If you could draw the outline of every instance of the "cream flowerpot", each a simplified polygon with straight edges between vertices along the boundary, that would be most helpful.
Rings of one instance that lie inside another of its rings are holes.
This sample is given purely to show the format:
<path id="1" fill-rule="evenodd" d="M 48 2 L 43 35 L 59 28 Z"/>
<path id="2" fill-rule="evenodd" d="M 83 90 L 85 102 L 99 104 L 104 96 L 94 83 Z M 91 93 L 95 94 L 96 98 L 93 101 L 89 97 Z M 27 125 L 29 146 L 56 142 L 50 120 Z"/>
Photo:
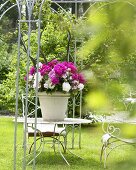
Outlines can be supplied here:
<path id="1" fill-rule="evenodd" d="M 38 95 L 41 109 L 43 120 L 52 121 L 56 121 L 56 120 L 60 121 L 64 120 L 65 116 L 67 110 L 68 100 L 70 96 L 69 94 L 65 94 L 60 92 L 55 92 L 51 94 L 47 94 L 46 92 L 38 92 Z"/>

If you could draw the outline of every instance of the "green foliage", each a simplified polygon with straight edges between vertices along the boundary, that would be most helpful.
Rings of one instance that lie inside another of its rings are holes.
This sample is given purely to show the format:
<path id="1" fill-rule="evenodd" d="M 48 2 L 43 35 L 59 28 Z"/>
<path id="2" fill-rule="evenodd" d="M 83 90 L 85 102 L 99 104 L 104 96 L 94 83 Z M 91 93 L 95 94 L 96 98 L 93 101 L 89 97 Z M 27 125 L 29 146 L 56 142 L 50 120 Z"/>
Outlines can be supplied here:
<path id="1" fill-rule="evenodd" d="M 12 53 L 10 53 L 11 58 L 10 59 L 10 63 L 7 63 L 6 68 L 9 68 L 9 70 L 7 74 L 6 75 L 6 79 L 4 79 L 0 85 L 0 110 L 11 110 L 9 111 L 14 112 L 15 106 L 16 88 L 15 84 L 16 80 L 16 72 L 17 64 L 16 66 L 17 60 L 17 50 L 16 52 L 17 47 L 15 44 L 12 51 Z M 20 63 L 20 70 L 19 75 L 20 79 L 19 84 L 19 94 L 22 94 L 25 88 L 24 76 L 26 72 L 25 70 L 26 66 L 26 60 L 25 55 L 22 55 Z M 20 107 L 18 108 L 21 108 L 21 105 L 19 105 Z M 22 52 L 23 54 L 23 51 Z"/>
<path id="2" fill-rule="evenodd" d="M 93 98 L 96 102 L 100 101 L 97 105 L 101 106 L 99 109 L 100 111 L 102 108 L 102 104 L 104 107 L 106 100 L 104 96 L 108 94 L 109 102 L 113 104 L 110 110 L 108 106 L 107 109 L 109 111 L 116 108 L 118 109 L 123 109 L 123 104 L 124 103 L 120 104 L 121 99 L 124 97 L 128 97 L 130 89 L 134 92 L 136 83 L 135 79 L 136 71 L 135 62 L 136 64 L 136 58 L 135 54 L 136 50 L 136 32 L 135 28 L 136 24 L 136 5 L 135 1 L 132 1 L 134 5 L 125 1 L 115 2 L 114 3 L 104 2 L 98 3 L 92 7 L 88 16 L 87 20 L 84 21 L 85 25 L 81 35 L 85 35 L 85 31 L 88 37 L 84 43 L 82 48 L 79 51 L 79 56 L 83 59 L 86 64 L 84 65 L 88 72 L 93 72 L 90 78 L 90 87 L 91 91 L 90 95 L 90 99 L 87 98 L 88 104 L 93 108 L 91 101 L 92 93 L 97 95 Z M 106 93 L 103 96 L 103 100 L 97 100 L 102 95 L 98 95 L 97 91 L 101 91 L 101 93 Z M 123 86 L 129 86 L 129 91 L 126 87 L 124 94 L 124 90 Z M 97 109 L 99 108 L 97 107 L 93 109 Z M 105 102 L 102 101 L 105 100 Z"/>
<path id="3" fill-rule="evenodd" d="M 14 40 L 15 39 L 13 30 L 10 30 L 7 28 L 11 26 L 11 23 L 7 17 L 4 17 L 2 21 L 1 20 L 0 31 L 0 66 L 0 110 L 11 110 L 11 106 L 9 105 L 13 105 L 13 100 L 15 99 L 15 95 L 12 99 L 12 103 L 11 100 L 9 103 L 9 101 L 11 97 L 10 93 L 13 93 L 14 91 L 14 89 L 12 92 L 12 87 L 13 85 L 13 89 L 15 88 L 15 83 L 13 83 L 13 79 L 16 80 L 12 77 L 14 77 L 12 74 L 12 67 L 9 65 L 11 64 L 14 57 L 15 57 L 13 53 L 11 53 L 12 51 L 12 47 Z M 5 82 L 8 78 L 9 76 L 12 81 L 11 81 L 7 81 L 7 83 Z M 7 27 L 7 23 L 9 24 Z M 6 99 L 9 98 L 9 100 Z M 7 74 L 10 73 L 9 75 Z M 12 82 L 12 84 L 10 83 Z M 3 82 L 3 86 L 2 84 Z"/>
<path id="4" fill-rule="evenodd" d="M 40 47 L 40 61 L 49 61 L 55 58 L 61 60 L 65 60 L 67 59 L 68 31 L 71 31 L 74 20 L 71 15 L 72 20 L 70 20 L 66 14 L 61 10 L 55 13 L 50 8 L 50 2 L 46 1 L 43 6 L 41 20 L 42 20 L 41 24 Z M 0 83 L 0 109 L 2 110 L 7 109 L 5 110 L 10 110 L 14 112 L 15 108 L 15 99 L 16 89 L 15 85 L 16 75 L 17 50 L 18 46 L 13 44 L 17 43 L 17 32 L 14 28 L 12 31 L 8 29 L 7 22 L 10 21 L 8 15 L 2 23 L 1 30 L 3 39 L 3 43 L 7 44 L 3 46 L 0 61 L 2 60 L 1 64 L 1 73 L 3 77 Z M 26 65 L 28 57 L 27 58 L 28 38 L 28 23 L 21 23 L 22 36 L 21 47 L 21 54 L 19 78 L 19 94 L 24 93 L 26 87 L 24 77 L 26 74 Z M 30 45 L 31 54 L 30 58 L 36 60 L 37 53 L 38 47 L 37 43 L 38 41 L 38 29 L 37 24 L 32 24 L 30 37 L 30 41 L 31 47 Z M 38 2 L 34 8 L 34 12 L 33 17 L 34 19 L 38 19 L 39 15 L 39 6 Z M 19 100 L 19 109 L 21 109 L 21 100 Z M 33 65 L 32 61 L 30 61 L 30 65 Z M 4 32 L 4 27 L 6 28 L 5 31 L 7 32 Z M 6 69 L 5 72 L 2 69 Z M 6 58 L 7 62 L 4 61 Z M 4 67 L 4 63 L 6 64 Z"/>
<path id="5" fill-rule="evenodd" d="M 10 56 L 7 51 L 8 47 L 1 39 L 0 42 L 0 52 L 1 50 L 0 57 L 0 84 L 2 81 L 3 80 L 6 78 L 6 73 L 8 73 L 9 69 L 8 67 L 10 62 Z"/>
<path id="6" fill-rule="evenodd" d="M 67 54 L 68 38 L 68 34 L 70 31 L 72 35 L 72 27 L 75 21 L 74 17 L 70 14 L 67 15 L 63 10 L 59 9 L 55 12 L 51 9 L 51 5 L 50 2 L 46 1 L 43 5 L 42 11 L 40 16 L 41 20 L 40 41 L 40 61 L 44 61 L 45 60 L 46 62 L 51 60 L 55 58 L 61 60 L 67 60 Z M 36 59 L 37 50 L 38 46 L 37 47 L 38 37 L 38 26 L 37 24 L 33 25 L 32 23 L 32 29 L 30 37 L 31 43 L 31 50 L 32 54 L 31 54 L 34 59 Z M 25 43 L 26 48 L 27 47 L 27 43 L 28 37 L 26 33 L 28 29 L 28 25 L 25 23 L 21 25 L 22 30 L 24 30 L 23 39 Z M 39 16 L 39 10 L 40 4 L 37 3 L 34 8 L 33 18 L 38 20 Z M 72 40 L 71 41 L 73 44 Z"/>

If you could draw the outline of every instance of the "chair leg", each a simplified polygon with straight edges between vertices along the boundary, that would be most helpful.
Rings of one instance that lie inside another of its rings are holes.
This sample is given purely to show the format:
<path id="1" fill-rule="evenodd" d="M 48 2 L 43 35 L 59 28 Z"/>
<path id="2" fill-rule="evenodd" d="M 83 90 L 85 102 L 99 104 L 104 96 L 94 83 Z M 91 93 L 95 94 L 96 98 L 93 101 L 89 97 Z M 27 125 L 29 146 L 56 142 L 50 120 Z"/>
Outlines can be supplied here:
<path id="1" fill-rule="evenodd" d="M 29 150 L 28 154 L 29 153 L 30 154 L 33 146 L 34 144 L 34 142 L 33 142 L 30 147 Z M 36 142 L 42 138 L 40 137 L 36 139 Z M 41 147 L 41 142 L 40 144 L 40 145 L 38 149 Z M 40 141 L 42 142 L 44 141 Z"/>
<path id="2" fill-rule="evenodd" d="M 102 164 L 103 155 L 104 153 L 104 168 L 106 168 L 107 156 L 107 145 L 106 147 L 103 143 L 101 150 L 100 161 Z"/>
<path id="3" fill-rule="evenodd" d="M 100 162 L 102 162 L 103 154 L 104 149 L 104 145 L 102 145 L 100 157 Z"/>
<path id="4" fill-rule="evenodd" d="M 106 168 L 107 155 L 107 151 L 106 150 L 107 148 L 105 146 L 104 153 L 104 168 Z"/>
<path id="5" fill-rule="evenodd" d="M 60 140 L 60 136 L 59 138 L 55 138 L 55 139 L 59 145 L 60 143 L 62 147 L 63 148 L 63 152 L 66 153 L 66 147 L 65 143 Z M 64 138 L 65 138 L 65 137 L 64 136 Z"/>
<path id="6" fill-rule="evenodd" d="M 64 140 L 64 153 L 66 153 L 67 145 L 67 136 L 63 136 Z"/>

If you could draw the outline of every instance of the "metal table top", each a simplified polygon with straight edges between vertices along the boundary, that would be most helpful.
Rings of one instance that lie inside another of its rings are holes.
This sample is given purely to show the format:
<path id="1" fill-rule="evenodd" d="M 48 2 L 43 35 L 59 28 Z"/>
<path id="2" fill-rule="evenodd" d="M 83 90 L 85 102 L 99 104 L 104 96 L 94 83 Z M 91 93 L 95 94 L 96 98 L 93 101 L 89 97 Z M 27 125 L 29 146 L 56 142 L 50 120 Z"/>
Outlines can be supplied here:
<path id="1" fill-rule="evenodd" d="M 24 123 L 26 120 L 27 123 L 34 124 L 36 120 L 37 124 L 86 124 L 91 123 L 91 120 L 84 119 L 78 118 L 65 118 L 65 119 L 61 121 L 57 120 L 59 121 L 54 120 L 56 121 L 45 121 L 41 118 L 37 118 L 37 120 L 34 119 L 36 118 L 29 118 L 25 119 L 25 117 L 20 117 L 22 118 L 17 118 L 17 122 L 19 122 Z"/>

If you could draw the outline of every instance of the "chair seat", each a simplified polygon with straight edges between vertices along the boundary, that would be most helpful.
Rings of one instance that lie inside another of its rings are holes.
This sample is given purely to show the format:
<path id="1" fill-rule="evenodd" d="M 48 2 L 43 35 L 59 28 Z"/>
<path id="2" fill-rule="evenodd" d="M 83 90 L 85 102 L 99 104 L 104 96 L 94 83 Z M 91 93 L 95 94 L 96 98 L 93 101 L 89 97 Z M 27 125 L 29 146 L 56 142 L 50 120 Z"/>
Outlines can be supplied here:
<path id="1" fill-rule="evenodd" d="M 57 127 L 57 125 L 54 129 L 54 124 L 38 124 L 37 126 L 38 132 L 37 130 L 36 136 L 41 136 L 40 132 L 39 134 L 38 131 L 41 132 L 43 137 L 60 136 L 59 135 L 65 136 L 66 134 L 65 128 L 63 127 Z M 28 133 L 28 137 L 33 137 L 34 135 L 34 130 L 35 132 L 34 128 L 32 128 L 29 124 L 28 126 L 28 130 L 27 128 Z"/>

